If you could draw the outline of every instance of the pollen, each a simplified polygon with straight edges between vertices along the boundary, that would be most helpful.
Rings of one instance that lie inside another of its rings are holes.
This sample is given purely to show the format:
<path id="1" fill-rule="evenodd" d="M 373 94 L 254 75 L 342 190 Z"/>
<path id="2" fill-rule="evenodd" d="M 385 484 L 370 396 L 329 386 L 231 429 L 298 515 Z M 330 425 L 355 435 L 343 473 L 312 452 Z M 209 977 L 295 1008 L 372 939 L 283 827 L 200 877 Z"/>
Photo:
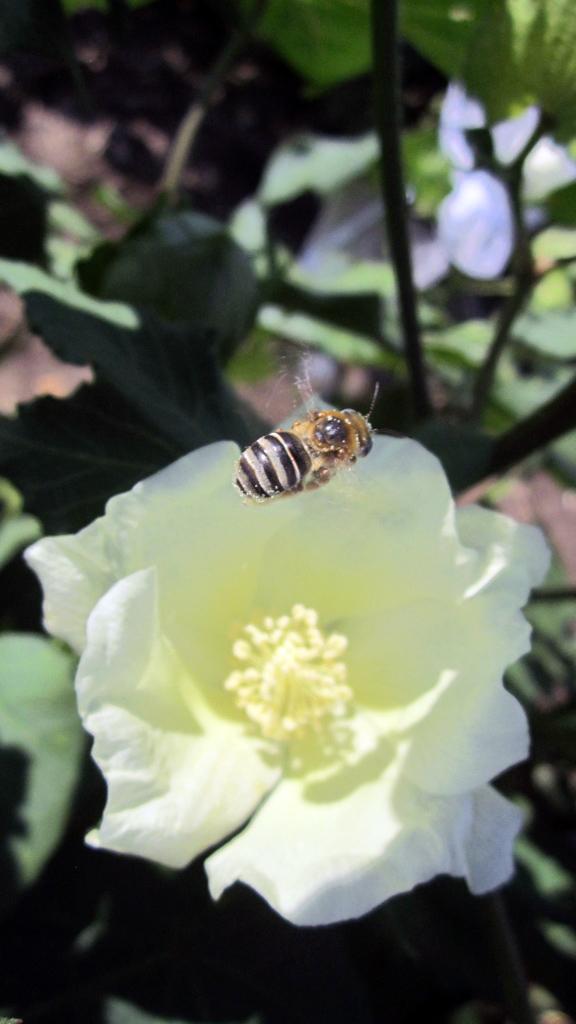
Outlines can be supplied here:
<path id="1" fill-rule="evenodd" d="M 233 694 L 236 703 L 259 728 L 265 737 L 280 741 L 300 738 L 311 730 L 319 733 L 335 719 L 345 715 L 353 694 L 347 683 L 347 667 L 342 658 L 348 645 L 347 637 L 338 633 L 326 633 L 319 627 L 317 611 L 296 603 L 290 613 L 276 618 L 266 617 L 258 624 L 248 624 L 243 628 L 241 637 L 233 643 L 232 654 L 237 667 L 225 680 L 225 688 Z"/>

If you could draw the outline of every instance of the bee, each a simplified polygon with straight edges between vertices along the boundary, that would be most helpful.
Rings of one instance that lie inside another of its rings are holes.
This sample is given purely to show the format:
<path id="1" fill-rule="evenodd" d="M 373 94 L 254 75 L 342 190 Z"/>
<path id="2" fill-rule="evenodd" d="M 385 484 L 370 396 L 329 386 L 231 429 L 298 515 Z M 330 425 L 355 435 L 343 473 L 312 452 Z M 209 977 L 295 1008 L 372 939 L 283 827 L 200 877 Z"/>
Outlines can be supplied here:
<path id="1" fill-rule="evenodd" d="M 315 489 L 327 483 L 342 468 L 352 466 L 358 458 L 367 456 L 372 448 L 373 429 L 367 417 L 352 409 L 311 411 L 305 418 L 296 421 L 287 429 L 278 429 L 261 437 L 243 451 L 237 465 L 234 485 L 243 497 L 252 502 L 263 502 L 278 497 Z"/>

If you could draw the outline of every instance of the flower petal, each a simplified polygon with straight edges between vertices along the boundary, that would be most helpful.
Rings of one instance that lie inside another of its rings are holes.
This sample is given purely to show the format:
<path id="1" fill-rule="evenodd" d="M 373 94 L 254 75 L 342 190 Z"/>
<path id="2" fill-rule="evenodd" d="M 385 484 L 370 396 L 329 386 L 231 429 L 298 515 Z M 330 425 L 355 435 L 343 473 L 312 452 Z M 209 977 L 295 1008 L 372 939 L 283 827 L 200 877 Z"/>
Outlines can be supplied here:
<path id="1" fill-rule="evenodd" d="M 434 659 L 435 648 L 431 647 L 431 669 L 438 668 L 430 689 L 422 698 L 381 722 L 381 728 L 405 734 L 400 744 L 404 769 L 411 778 L 425 789 L 438 793 L 456 793 L 478 786 L 528 755 L 528 729 L 525 715 L 518 701 L 503 688 L 502 678 L 506 668 L 529 649 L 530 626 L 518 609 L 527 601 L 530 588 L 541 581 L 546 572 L 550 556 L 541 532 L 535 528 L 518 524 L 502 515 L 475 507 L 459 510 L 458 529 L 464 541 L 476 550 L 465 567 L 468 579 L 463 601 L 454 606 L 451 628 L 440 631 L 441 654 Z M 438 674 L 442 664 L 448 674 Z"/>
<path id="2" fill-rule="evenodd" d="M 475 161 L 473 149 L 466 138 L 465 130 L 484 127 L 486 123 L 486 117 L 481 103 L 468 95 L 462 85 L 457 82 L 451 82 L 445 95 L 440 114 L 439 137 L 440 148 L 456 167 L 466 171 L 473 169 Z"/>
<path id="3" fill-rule="evenodd" d="M 549 136 L 541 139 L 527 157 L 523 169 L 523 197 L 528 202 L 536 202 L 544 198 L 554 191 L 571 183 L 576 180 L 576 163 L 570 156 L 566 148 L 554 142 Z"/>
<path id="4" fill-rule="evenodd" d="M 511 256 L 513 245 L 513 224 L 511 207 L 505 187 L 490 172 L 480 170 L 458 175 L 453 191 L 441 202 L 438 217 L 439 235 L 451 261 L 458 269 L 472 277 L 480 279 L 490 279 L 496 277 L 504 270 Z"/>
<path id="5" fill-rule="evenodd" d="M 44 612 L 46 628 L 54 635 L 62 638 L 79 652 L 84 646 L 86 620 L 97 601 L 118 578 L 154 563 L 165 544 L 168 531 L 182 532 L 182 520 L 226 484 L 232 493 L 231 468 L 238 453 L 237 445 L 227 442 L 207 446 L 184 457 L 136 486 L 129 492 L 115 496 L 107 504 L 105 514 L 77 534 L 44 538 L 27 549 L 26 560 L 39 577 L 44 591 Z"/>
<path id="6" fill-rule="evenodd" d="M 239 619 L 254 585 L 255 569 L 264 555 L 264 541 L 297 512 L 291 502 L 276 503 L 273 510 L 244 505 L 231 483 L 239 448 L 231 442 L 221 442 L 199 449 L 108 502 L 105 515 L 77 534 L 43 539 L 28 549 L 27 559 L 41 580 L 45 595 L 44 611 L 46 628 L 81 652 L 84 645 L 86 619 L 97 601 L 116 580 L 153 564 L 157 569 L 161 604 L 166 609 L 165 626 L 177 643 L 187 644 L 192 622 L 210 650 L 222 649 L 222 637 L 213 635 L 218 622 Z"/>
<path id="7" fill-rule="evenodd" d="M 493 139 L 495 156 L 499 162 L 506 165 L 513 162 L 521 153 L 536 129 L 540 115 L 538 107 L 530 106 L 522 114 L 498 123 L 491 130 Z"/>
<path id="8" fill-rule="evenodd" d="M 523 813 L 519 808 L 506 799 L 491 786 L 484 786 L 472 793 L 471 798 L 473 803 L 471 827 L 465 841 L 464 851 L 467 864 L 466 877 L 471 892 L 480 896 L 506 883 L 514 873 L 513 844 L 523 824 Z"/>
<path id="9" fill-rule="evenodd" d="M 84 741 L 72 691 L 73 658 L 52 641 L 34 634 L 3 632 L 0 638 L 0 707 L 2 750 L 4 818 L 3 839 L 7 847 L 4 857 L 14 858 L 15 882 L 28 885 L 34 880 L 60 839 L 77 782 Z"/>
<path id="10" fill-rule="evenodd" d="M 490 587 L 492 594 L 497 586 L 500 591 L 507 591 L 510 605 L 519 608 L 525 604 L 532 588 L 540 584 L 546 575 L 550 564 L 551 554 L 543 533 L 539 528 L 517 522 L 505 515 L 477 506 L 469 506 L 457 510 L 457 529 L 463 544 L 477 553 L 478 559 L 469 563 L 475 580 L 467 590 L 467 596 Z"/>
<path id="11" fill-rule="evenodd" d="M 105 539 L 102 517 L 75 535 L 42 538 L 26 550 L 25 559 L 40 580 L 44 595 L 44 624 L 47 631 L 63 640 L 78 652 L 82 651 L 85 641 L 85 625 L 90 612 L 100 597 L 113 582 L 113 577 L 105 549 Z"/>
<path id="12" fill-rule="evenodd" d="M 506 882 L 512 871 L 511 847 L 522 817 L 515 807 L 493 792 L 485 790 L 455 798 L 433 797 L 397 776 L 397 766 L 392 765 L 382 777 L 367 782 L 350 792 L 341 779 L 331 788 L 316 792 L 305 784 L 286 780 L 276 789 L 244 831 L 208 858 L 205 866 L 214 899 L 237 880 L 246 883 L 258 892 L 282 915 L 297 925 L 319 925 L 359 917 L 393 896 L 410 890 L 417 884 L 443 873 L 466 877 L 475 892 L 482 892 Z"/>
<path id="13" fill-rule="evenodd" d="M 93 754 L 108 783 L 108 800 L 96 843 L 111 849 L 147 857 L 173 867 L 181 866 L 245 822 L 280 774 L 272 759 L 264 760 L 261 744 L 245 735 L 245 726 L 213 716 L 200 695 L 188 666 L 184 667 L 159 627 L 154 571 L 146 569 L 120 581 L 101 599 L 88 621 L 86 648 L 76 676 L 79 706 L 86 728 L 95 738 Z"/>
<path id="14" fill-rule="evenodd" d="M 348 472 L 344 470 L 325 487 L 292 499 L 298 515 L 270 538 L 255 599 L 256 605 L 274 615 L 283 613 L 298 601 L 319 611 L 325 628 L 347 616 L 356 616 L 414 601 L 420 596 L 437 598 L 439 592 L 453 592 L 453 581 L 445 575 L 445 565 L 458 543 L 454 526 L 454 505 L 444 471 L 435 456 L 413 440 L 375 436 L 373 452 Z"/>

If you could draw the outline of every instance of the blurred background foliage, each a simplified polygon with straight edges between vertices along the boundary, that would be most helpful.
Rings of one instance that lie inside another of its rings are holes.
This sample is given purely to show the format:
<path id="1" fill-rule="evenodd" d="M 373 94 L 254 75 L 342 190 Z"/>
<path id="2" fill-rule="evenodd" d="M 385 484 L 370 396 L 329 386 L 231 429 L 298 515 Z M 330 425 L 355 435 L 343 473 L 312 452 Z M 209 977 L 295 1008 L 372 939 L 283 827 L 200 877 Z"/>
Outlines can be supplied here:
<path id="1" fill-rule="evenodd" d="M 367 409 L 376 383 L 381 387 L 373 424 L 415 435 L 440 455 L 459 500 L 479 500 L 544 527 L 556 552 L 550 578 L 527 609 L 534 628 L 534 651 L 509 671 L 508 684 L 528 709 L 533 731 L 533 757 L 498 781 L 502 790 L 522 803 L 528 820 L 508 901 L 530 985 L 532 1012 L 540 1024 L 560 1024 L 576 1013 L 576 613 L 576 6 L 572 0 L 408 0 L 400 4 L 402 141 L 409 230 L 429 414 L 416 414 L 413 365 L 405 353 L 403 320 L 379 191 L 380 155 L 387 142 L 374 125 L 370 4 L 360 0 L 0 0 L 0 762 L 2 766 L 0 872 L 0 1011 L 34 1024 L 154 1024 L 207 1021 L 320 1022 L 420 1021 L 480 1024 L 505 1021 L 488 909 L 454 880 L 438 879 L 357 922 L 315 930 L 291 928 L 248 890 L 237 889 L 212 906 L 200 863 L 178 873 L 84 847 L 84 835 L 97 820 L 104 795 L 74 711 L 72 656 L 41 633 L 39 591 L 19 552 L 39 534 L 76 530 L 100 513 L 108 498 L 197 446 L 230 436 L 245 445 L 301 401 L 294 383 L 304 377 L 326 401 Z M 532 130 L 510 156 L 512 129 L 501 126 L 531 105 L 537 108 Z M 457 81 L 482 103 L 450 112 L 446 89 Z"/>

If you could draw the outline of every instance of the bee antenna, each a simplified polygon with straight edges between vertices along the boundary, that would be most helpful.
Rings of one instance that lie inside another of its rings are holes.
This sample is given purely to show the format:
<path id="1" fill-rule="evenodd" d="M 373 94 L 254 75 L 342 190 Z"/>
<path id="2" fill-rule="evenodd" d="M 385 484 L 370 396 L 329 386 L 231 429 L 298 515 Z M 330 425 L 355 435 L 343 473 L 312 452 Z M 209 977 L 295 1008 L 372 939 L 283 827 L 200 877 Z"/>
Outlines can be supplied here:
<path id="1" fill-rule="evenodd" d="M 366 417 L 369 421 L 373 411 L 379 394 L 380 388 L 380 382 L 377 381 L 375 384 L 372 398 L 368 412 Z"/>

